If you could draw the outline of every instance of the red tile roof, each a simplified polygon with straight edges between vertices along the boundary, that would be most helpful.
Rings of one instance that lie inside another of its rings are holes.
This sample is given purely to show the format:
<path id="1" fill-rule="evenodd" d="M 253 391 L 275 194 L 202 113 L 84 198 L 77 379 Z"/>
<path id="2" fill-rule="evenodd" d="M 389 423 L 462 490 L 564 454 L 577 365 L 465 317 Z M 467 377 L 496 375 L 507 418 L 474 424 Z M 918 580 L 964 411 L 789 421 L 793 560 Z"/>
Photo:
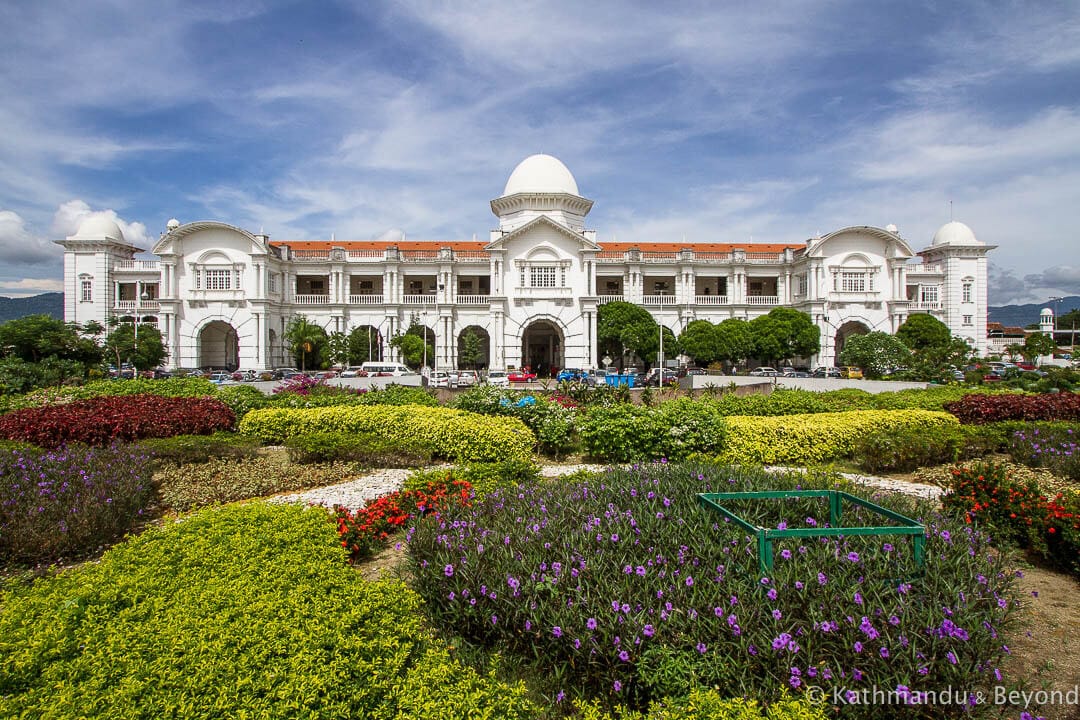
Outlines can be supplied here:
<path id="1" fill-rule="evenodd" d="M 295 250 L 327 250 L 333 247 L 341 247 L 347 250 L 384 250 L 389 247 L 395 246 L 402 250 L 437 250 L 441 248 L 448 247 L 456 251 L 472 251 L 483 250 L 488 243 L 484 241 L 419 241 L 415 240 L 397 241 L 377 240 L 371 241 L 301 240 L 279 240 L 269 242 L 274 247 L 286 245 Z M 690 242 L 682 243 L 660 242 L 599 242 L 602 251 L 621 252 L 634 248 L 649 252 L 676 252 L 688 248 L 698 252 L 712 252 L 729 253 L 736 249 L 741 249 L 747 252 L 780 253 L 789 248 L 796 250 L 805 248 L 805 243 L 700 243 Z"/>

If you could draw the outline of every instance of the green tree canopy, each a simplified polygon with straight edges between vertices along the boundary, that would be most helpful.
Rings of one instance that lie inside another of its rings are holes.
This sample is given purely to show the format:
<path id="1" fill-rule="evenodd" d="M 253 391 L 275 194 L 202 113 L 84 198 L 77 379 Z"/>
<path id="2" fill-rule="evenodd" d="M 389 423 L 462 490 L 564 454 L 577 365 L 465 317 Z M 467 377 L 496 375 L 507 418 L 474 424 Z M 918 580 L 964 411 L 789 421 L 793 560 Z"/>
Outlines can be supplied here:
<path id="1" fill-rule="evenodd" d="M 329 339 L 325 330 L 320 326 L 311 322 L 304 315 L 297 315 L 288 323 L 284 336 L 285 341 L 301 370 L 316 369 L 322 367 L 328 348 Z"/>
<path id="2" fill-rule="evenodd" d="M 909 348 L 916 351 L 934 347 L 939 348 L 946 348 L 951 344 L 952 334 L 948 327 L 941 321 L 929 314 L 923 313 L 918 313 L 909 316 L 907 320 L 897 329 L 896 336 Z"/>
<path id="3" fill-rule="evenodd" d="M 749 357 L 754 352 L 754 341 L 748 322 L 735 318 L 730 318 L 721 322 L 716 328 L 717 360 L 722 361 L 737 363 Z"/>
<path id="4" fill-rule="evenodd" d="M 624 301 L 617 301 L 604 304 L 599 308 L 597 322 L 597 338 L 601 356 L 608 353 L 621 366 L 621 358 L 626 350 L 632 351 L 644 360 L 655 360 L 659 344 L 659 325 L 650 313 L 642 307 Z M 665 353 L 669 340 L 670 330 L 665 336 Z M 672 334 L 671 339 L 673 351 L 675 348 L 674 338 Z"/>
<path id="5" fill-rule="evenodd" d="M 117 367 L 126 362 L 138 370 L 148 370 L 160 365 L 166 353 L 160 332 L 154 323 L 139 323 L 137 330 L 133 323 L 122 323 L 113 327 L 105 342 L 105 347 L 110 359 L 116 361 Z"/>
<path id="6" fill-rule="evenodd" d="M 0 357 L 15 357 L 27 362 L 38 362 L 49 357 L 77 362 L 87 366 L 98 365 L 102 359 L 102 350 L 95 342 L 80 335 L 78 326 L 65 323 L 48 315 L 40 314 L 12 320 L 0 325 Z"/>
<path id="7" fill-rule="evenodd" d="M 911 361 L 911 352 L 906 345 L 894 336 L 884 332 L 876 331 L 865 334 L 853 336 L 846 339 L 839 358 L 841 364 L 860 367 L 867 378 L 877 379 L 897 368 L 909 366 Z"/>
<path id="8" fill-rule="evenodd" d="M 348 335 L 341 331 L 334 331 L 328 334 L 326 349 L 326 357 L 330 364 L 336 366 L 344 366 L 349 363 L 350 345 Z"/>
<path id="9" fill-rule="evenodd" d="M 707 365 L 719 359 L 719 354 L 717 326 L 706 320 L 695 320 L 687 324 L 679 338 L 678 342 L 681 352 L 691 357 L 700 365 Z"/>
<path id="10" fill-rule="evenodd" d="M 348 365 L 359 365 L 370 360 L 374 360 L 379 357 L 380 345 L 380 335 L 377 329 L 369 325 L 355 328 L 348 334 Z"/>
<path id="11" fill-rule="evenodd" d="M 753 354 L 762 361 L 772 363 L 798 356 L 805 357 L 816 353 L 820 348 L 820 332 L 808 314 L 790 308 L 776 307 L 767 314 L 756 318 L 749 323 L 754 349 Z"/>
<path id="12" fill-rule="evenodd" d="M 411 327 L 409 332 L 397 335 L 388 342 L 390 346 L 399 350 L 403 362 L 414 370 L 420 368 L 427 358 L 428 362 L 434 355 L 433 348 L 427 343 L 421 335 L 413 333 Z"/>
<path id="13" fill-rule="evenodd" d="M 458 359 L 459 368 L 477 368 L 484 361 L 483 352 L 483 340 L 479 333 L 473 328 L 469 328 L 464 331 L 461 337 L 461 342 L 459 350 Z"/>
<path id="14" fill-rule="evenodd" d="M 1020 353 L 1028 362 L 1032 362 L 1037 358 L 1041 356 L 1048 356 L 1053 354 L 1057 348 L 1057 344 L 1051 336 L 1040 332 L 1028 334 L 1024 343 L 1020 348 Z"/>

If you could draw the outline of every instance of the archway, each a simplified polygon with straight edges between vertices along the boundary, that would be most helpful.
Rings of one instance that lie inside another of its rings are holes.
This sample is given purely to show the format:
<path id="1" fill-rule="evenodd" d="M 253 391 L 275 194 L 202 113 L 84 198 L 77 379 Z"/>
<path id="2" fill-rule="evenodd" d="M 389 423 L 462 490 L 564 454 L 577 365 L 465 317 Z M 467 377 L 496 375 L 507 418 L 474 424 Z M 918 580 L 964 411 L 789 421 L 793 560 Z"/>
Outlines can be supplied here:
<path id="1" fill-rule="evenodd" d="M 522 337 L 522 364 L 529 366 L 531 370 L 541 376 L 550 376 L 553 371 L 563 367 L 563 353 L 564 345 L 562 332 L 553 322 L 546 320 L 537 320 L 526 327 Z"/>
<path id="2" fill-rule="evenodd" d="M 232 370 L 238 369 L 239 345 L 239 340 L 237 332 L 231 325 L 223 321 L 216 320 L 207 324 L 200 332 L 198 337 L 199 353 L 199 367 Z"/>
<path id="3" fill-rule="evenodd" d="M 848 338 L 855 336 L 868 334 L 871 330 L 867 325 L 859 321 L 850 320 L 844 323 L 837 331 L 835 337 L 835 354 L 833 360 L 833 365 L 840 365 L 840 355 Z"/>
<path id="4" fill-rule="evenodd" d="M 457 351 L 458 369 L 486 369 L 490 363 L 490 337 L 488 331 L 481 327 L 474 325 L 465 328 L 458 336 Z"/>
<path id="5" fill-rule="evenodd" d="M 383 361 L 383 339 L 379 328 L 373 325 L 365 324 L 353 328 L 349 333 L 349 365 L 358 365 L 368 361 Z"/>

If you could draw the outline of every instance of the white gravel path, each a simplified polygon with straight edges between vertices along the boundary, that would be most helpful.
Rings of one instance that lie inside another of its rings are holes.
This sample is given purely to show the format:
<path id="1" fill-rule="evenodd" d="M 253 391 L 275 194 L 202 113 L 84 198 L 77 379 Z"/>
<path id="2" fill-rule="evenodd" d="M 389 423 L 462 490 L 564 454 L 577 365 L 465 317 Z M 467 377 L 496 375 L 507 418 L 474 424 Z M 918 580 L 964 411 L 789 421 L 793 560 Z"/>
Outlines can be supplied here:
<path id="1" fill-rule="evenodd" d="M 313 504 L 329 507 L 341 505 L 354 510 L 360 508 L 368 501 L 401 489 L 406 479 L 413 471 L 406 469 L 378 469 L 342 483 L 316 488 L 310 490 L 272 497 L 269 502 Z M 944 491 L 941 487 L 843 472 L 844 477 L 857 483 L 891 492 L 898 492 L 938 501 Z M 564 476 L 579 470 L 601 472 L 610 466 L 595 464 L 576 464 L 572 465 L 545 465 L 541 467 L 541 476 L 551 478 Z M 789 471 L 793 468 L 768 468 L 778 471 Z"/>

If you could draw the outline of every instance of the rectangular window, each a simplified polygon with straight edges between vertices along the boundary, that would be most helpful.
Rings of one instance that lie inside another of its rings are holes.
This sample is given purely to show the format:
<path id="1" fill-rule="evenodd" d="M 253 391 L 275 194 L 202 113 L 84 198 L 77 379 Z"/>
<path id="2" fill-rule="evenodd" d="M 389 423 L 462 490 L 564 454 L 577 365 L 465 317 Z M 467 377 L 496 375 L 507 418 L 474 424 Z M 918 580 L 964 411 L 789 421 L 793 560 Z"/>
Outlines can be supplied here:
<path id="1" fill-rule="evenodd" d="M 231 286 L 232 271 L 227 269 L 207 269 L 205 272 L 205 284 L 206 290 L 229 290 Z"/>
<path id="2" fill-rule="evenodd" d="M 962 287 L 962 302 L 967 303 L 972 303 L 972 283 L 964 283 Z"/>
<path id="3" fill-rule="evenodd" d="M 866 292 L 866 277 L 864 273 L 846 272 L 841 273 L 841 292 Z"/>
<path id="4" fill-rule="evenodd" d="M 973 315 L 963 315 L 963 326 L 969 326 L 973 325 Z"/>
<path id="5" fill-rule="evenodd" d="M 92 281 L 88 280 L 81 280 L 81 302 L 92 302 Z"/>
<path id="6" fill-rule="evenodd" d="M 920 302 L 927 303 L 938 303 L 938 286 L 920 286 Z"/>
<path id="7" fill-rule="evenodd" d="M 530 286 L 540 288 L 552 288 L 556 287 L 556 271 L 555 267 L 535 266 L 530 268 Z"/>
<path id="8" fill-rule="evenodd" d="M 278 292 L 277 279 L 277 273 L 269 273 L 268 278 L 268 288 L 269 292 Z"/>

